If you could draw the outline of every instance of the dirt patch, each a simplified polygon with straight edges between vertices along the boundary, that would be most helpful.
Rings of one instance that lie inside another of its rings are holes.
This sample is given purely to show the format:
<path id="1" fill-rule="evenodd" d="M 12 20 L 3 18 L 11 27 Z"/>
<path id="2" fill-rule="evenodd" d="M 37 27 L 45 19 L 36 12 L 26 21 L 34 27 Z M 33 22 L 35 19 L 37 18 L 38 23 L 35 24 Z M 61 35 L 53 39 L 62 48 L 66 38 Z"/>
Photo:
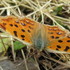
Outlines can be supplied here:
<path id="1" fill-rule="evenodd" d="M 14 62 L 9 60 L 2 60 L 4 61 L 0 61 L 0 70 L 3 70 L 1 69 L 6 70 L 26 70 L 25 65 L 23 60 L 18 61 Z M 31 70 L 37 70 L 36 65 L 35 67 L 34 62 L 28 61 L 27 65 L 28 63 L 28 69 Z"/>

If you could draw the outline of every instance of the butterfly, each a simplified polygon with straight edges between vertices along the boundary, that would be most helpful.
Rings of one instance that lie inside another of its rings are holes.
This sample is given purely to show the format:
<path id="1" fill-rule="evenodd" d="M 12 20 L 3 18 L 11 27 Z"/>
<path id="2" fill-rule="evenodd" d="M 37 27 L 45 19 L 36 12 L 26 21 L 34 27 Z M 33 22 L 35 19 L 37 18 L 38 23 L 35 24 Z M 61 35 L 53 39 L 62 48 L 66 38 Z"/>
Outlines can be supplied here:
<path id="1" fill-rule="evenodd" d="M 26 18 L 19 18 L 12 16 L 7 16 L 5 17 L 0 17 L 0 27 L 5 30 L 8 34 L 14 37 L 18 40 L 22 42 L 24 44 L 30 47 L 33 47 L 39 50 L 41 50 L 45 49 L 50 52 L 63 53 L 69 53 L 70 51 L 70 38 L 69 31 L 68 30 L 64 30 L 57 26 L 52 26 L 44 24 L 41 24 L 29 18 L 24 17 Z"/>

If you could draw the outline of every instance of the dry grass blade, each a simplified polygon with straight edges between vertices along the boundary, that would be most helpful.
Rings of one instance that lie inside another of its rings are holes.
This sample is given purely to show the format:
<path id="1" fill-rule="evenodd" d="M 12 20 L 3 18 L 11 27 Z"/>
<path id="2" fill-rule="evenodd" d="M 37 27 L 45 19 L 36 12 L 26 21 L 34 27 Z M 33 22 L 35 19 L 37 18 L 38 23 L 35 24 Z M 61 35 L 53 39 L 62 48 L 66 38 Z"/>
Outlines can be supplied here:
<path id="1" fill-rule="evenodd" d="M 11 38 L 10 37 L 11 40 L 11 44 L 12 52 L 14 63 L 16 61 L 15 50 L 14 52 L 13 40 L 12 35 Z"/>
<path id="2" fill-rule="evenodd" d="M 23 50 L 21 48 L 22 55 L 24 59 L 26 70 L 28 70 L 28 68 L 25 56 Z"/>
<path id="3" fill-rule="evenodd" d="M 39 69 L 37 70 L 40 70 L 39 65 L 35 56 L 34 57 L 36 63 L 36 67 Z"/>
<path id="4" fill-rule="evenodd" d="M 0 65 L 0 70 L 4 70 L 3 69 Z"/>

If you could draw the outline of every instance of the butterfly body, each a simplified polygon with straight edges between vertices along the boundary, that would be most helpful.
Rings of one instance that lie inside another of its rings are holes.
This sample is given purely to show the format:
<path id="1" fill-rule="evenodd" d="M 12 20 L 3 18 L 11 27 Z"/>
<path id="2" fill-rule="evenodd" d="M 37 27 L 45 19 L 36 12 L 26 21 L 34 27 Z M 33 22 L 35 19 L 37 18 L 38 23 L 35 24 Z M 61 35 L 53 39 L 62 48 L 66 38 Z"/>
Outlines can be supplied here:
<path id="1" fill-rule="evenodd" d="M 66 35 L 70 32 L 66 30 L 64 30 L 62 29 L 57 26 L 53 26 L 42 24 L 39 23 L 35 21 L 28 18 L 22 18 L 20 19 L 16 17 L 7 16 L 9 17 L 1 17 L 0 22 L 0 27 L 2 28 L 11 35 L 16 38 L 23 42 L 25 44 L 29 46 L 32 46 L 40 50 L 44 49 L 44 48 L 48 50 L 48 49 L 56 51 L 69 52 L 70 52 L 70 42 L 70 38 L 66 37 L 69 35 Z M 68 45 L 65 44 L 66 42 L 67 44 Z M 67 42 L 68 40 L 69 42 Z"/>

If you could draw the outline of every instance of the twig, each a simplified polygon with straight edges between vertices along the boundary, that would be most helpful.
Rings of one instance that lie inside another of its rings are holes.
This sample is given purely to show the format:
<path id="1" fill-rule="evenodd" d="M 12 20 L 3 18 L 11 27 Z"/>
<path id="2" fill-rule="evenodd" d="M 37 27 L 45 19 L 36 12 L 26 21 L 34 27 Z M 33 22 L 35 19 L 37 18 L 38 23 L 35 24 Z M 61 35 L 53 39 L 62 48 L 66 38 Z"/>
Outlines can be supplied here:
<path id="1" fill-rule="evenodd" d="M 13 40 L 12 36 L 10 36 L 11 38 L 10 37 L 11 41 L 12 53 L 14 61 L 16 60 L 15 51 L 14 52 Z"/>
<path id="2" fill-rule="evenodd" d="M 26 70 L 28 70 L 28 68 L 25 56 L 23 50 L 21 48 L 22 55 L 24 59 Z"/>
<path id="3" fill-rule="evenodd" d="M 36 67 L 37 65 L 38 70 L 40 70 L 39 65 L 35 56 L 34 57 L 36 63 Z"/>

